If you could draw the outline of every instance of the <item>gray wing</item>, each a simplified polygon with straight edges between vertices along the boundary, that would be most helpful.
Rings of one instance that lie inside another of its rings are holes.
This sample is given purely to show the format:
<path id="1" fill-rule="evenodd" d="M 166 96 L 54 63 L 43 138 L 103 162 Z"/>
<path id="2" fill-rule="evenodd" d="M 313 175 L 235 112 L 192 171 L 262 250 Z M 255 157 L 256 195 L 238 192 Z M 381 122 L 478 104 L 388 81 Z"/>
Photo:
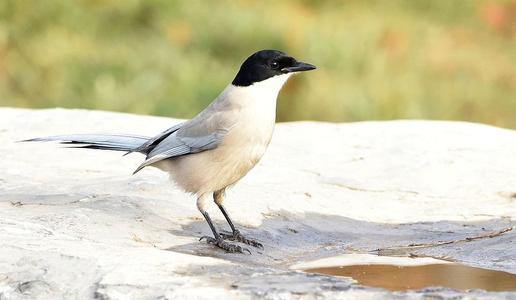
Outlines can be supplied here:
<path id="1" fill-rule="evenodd" d="M 172 134 L 181 128 L 185 123 L 179 123 L 155 136 L 149 139 L 144 143 L 138 147 L 129 151 L 123 155 L 127 155 L 134 152 L 138 152 L 142 153 L 147 154 L 158 144 L 170 135 Z"/>
<path id="2" fill-rule="evenodd" d="M 145 167 L 165 159 L 196 153 L 216 148 L 222 141 L 224 137 L 238 122 L 238 112 L 234 111 L 224 97 L 220 96 L 194 118 L 190 120 L 175 126 L 164 132 L 152 141 L 147 142 L 147 159 L 135 170 L 134 174 Z"/>
<path id="3" fill-rule="evenodd" d="M 134 173 L 138 172 L 143 168 L 162 160 L 174 157 L 196 153 L 216 148 L 220 143 L 228 131 L 226 128 L 217 128 L 216 124 L 211 123 L 212 126 L 206 126 L 211 122 L 188 122 L 182 127 L 170 134 L 162 140 L 149 152 L 145 161 L 136 169 Z"/>

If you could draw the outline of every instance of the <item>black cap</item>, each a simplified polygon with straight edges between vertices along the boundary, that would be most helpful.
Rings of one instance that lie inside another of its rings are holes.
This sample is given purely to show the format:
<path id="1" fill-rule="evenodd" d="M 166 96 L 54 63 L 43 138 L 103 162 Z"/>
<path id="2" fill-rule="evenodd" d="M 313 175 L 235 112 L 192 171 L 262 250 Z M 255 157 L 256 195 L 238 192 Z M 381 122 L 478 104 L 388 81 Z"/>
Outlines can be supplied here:
<path id="1" fill-rule="evenodd" d="M 290 73 L 313 70 L 317 68 L 313 65 L 299 61 L 283 52 L 275 50 L 262 50 L 253 54 L 245 60 L 232 83 L 233 85 L 240 86 L 249 86 L 256 82 L 259 82 L 275 76 Z"/>

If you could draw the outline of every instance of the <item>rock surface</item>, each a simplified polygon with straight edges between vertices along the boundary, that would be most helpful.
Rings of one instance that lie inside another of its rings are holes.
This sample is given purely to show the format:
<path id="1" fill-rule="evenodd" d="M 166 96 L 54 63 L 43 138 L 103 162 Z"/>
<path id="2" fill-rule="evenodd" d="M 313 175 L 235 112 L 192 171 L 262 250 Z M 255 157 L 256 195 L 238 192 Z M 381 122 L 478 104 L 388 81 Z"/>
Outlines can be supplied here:
<path id="1" fill-rule="evenodd" d="M 323 258 L 353 253 L 392 256 L 430 257 L 451 260 L 474 266 L 516 273 L 516 230 L 512 230 L 516 209 L 516 132 L 484 125 L 458 122 L 402 121 L 339 124 L 300 122 L 277 125 L 271 146 L 260 164 L 228 194 L 227 209 L 246 234 L 263 242 L 265 250 L 251 249 L 252 255 L 228 254 L 198 241 L 199 236 L 211 234 L 196 207 L 194 197 L 183 193 L 168 181 L 168 175 L 149 167 L 135 175 L 130 175 L 143 158 L 137 154 L 122 157 L 120 152 L 68 149 L 48 143 L 14 143 L 21 139 L 66 133 L 129 133 L 153 135 L 179 121 L 165 118 L 82 110 L 29 110 L 2 108 L 0 114 L 0 299 L 44 299 L 75 298 L 124 299 L 131 298 L 154 299 L 234 299 L 262 297 L 275 299 L 329 297 L 365 298 L 410 298 L 471 296 L 479 298 L 516 298 L 516 293 L 495 293 L 478 290 L 464 291 L 436 288 L 405 292 L 394 292 L 356 285 L 351 279 L 304 273 L 296 270 Z M 227 226 L 214 205 L 210 211 L 220 229 Z"/>

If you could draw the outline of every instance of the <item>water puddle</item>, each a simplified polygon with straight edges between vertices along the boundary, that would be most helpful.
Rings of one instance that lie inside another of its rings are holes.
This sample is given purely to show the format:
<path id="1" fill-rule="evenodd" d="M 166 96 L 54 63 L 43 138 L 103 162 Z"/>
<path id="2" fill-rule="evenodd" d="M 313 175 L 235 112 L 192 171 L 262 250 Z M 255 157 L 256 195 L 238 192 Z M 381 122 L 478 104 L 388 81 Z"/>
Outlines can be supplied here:
<path id="1" fill-rule="evenodd" d="M 481 289 L 489 291 L 516 291 L 516 275 L 501 271 L 496 271 L 473 267 L 452 263 L 445 263 L 418 265 L 403 265 L 381 264 L 374 264 L 350 265 L 336 267 L 321 267 L 305 269 L 306 272 L 327 274 L 330 275 L 351 277 L 356 280 L 359 284 L 373 287 L 377 287 L 395 291 L 401 291 L 413 289 L 421 289 L 427 287 L 446 287 L 463 290 L 470 289 Z"/>

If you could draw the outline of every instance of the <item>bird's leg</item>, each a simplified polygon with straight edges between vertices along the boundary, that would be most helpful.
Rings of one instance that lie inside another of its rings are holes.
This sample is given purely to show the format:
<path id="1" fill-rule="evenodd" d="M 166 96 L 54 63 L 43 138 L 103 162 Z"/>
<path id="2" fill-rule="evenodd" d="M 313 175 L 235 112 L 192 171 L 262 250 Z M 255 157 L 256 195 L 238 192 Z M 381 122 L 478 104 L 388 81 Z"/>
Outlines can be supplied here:
<path id="1" fill-rule="evenodd" d="M 233 253 L 244 253 L 244 251 L 251 253 L 248 249 L 226 242 L 217 231 L 209 215 L 205 209 L 206 199 L 208 197 L 203 196 L 199 197 L 197 201 L 198 208 L 205 218 L 212 232 L 214 237 L 206 236 L 200 237 L 200 241 L 204 239 L 210 244 L 214 245 L 228 252 Z"/>
<path id="2" fill-rule="evenodd" d="M 213 196 L 215 202 L 221 211 L 229 225 L 233 233 L 220 233 L 220 236 L 224 239 L 228 240 L 241 242 L 258 248 L 263 248 L 262 244 L 254 240 L 249 239 L 243 236 L 238 229 L 236 229 L 231 219 L 222 204 L 225 198 L 225 189 L 224 189 L 214 192 Z"/>

